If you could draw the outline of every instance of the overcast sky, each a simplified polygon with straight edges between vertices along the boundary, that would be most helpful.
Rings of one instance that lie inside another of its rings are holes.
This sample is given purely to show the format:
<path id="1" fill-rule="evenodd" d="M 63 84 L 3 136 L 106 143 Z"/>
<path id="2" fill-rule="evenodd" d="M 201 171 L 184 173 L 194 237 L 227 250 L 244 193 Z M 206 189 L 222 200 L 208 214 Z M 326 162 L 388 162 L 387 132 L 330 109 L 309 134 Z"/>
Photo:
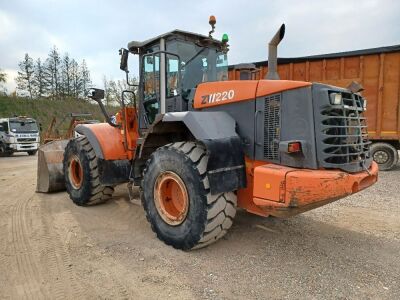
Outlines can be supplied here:
<path id="1" fill-rule="evenodd" d="M 208 18 L 212 13 L 217 19 L 215 38 L 219 38 L 226 32 L 230 39 L 229 63 L 253 62 L 267 59 L 266 45 L 281 23 L 286 23 L 286 36 L 280 46 L 278 56 L 283 57 L 293 57 L 353 50 L 400 44 L 400 0 L 332 0 L 262 1 L 210 0 L 200 1 L 180 0 L 127 1 L 117 0 L 110 1 L 48 0 L 0 0 L 0 68 L 6 71 L 8 75 L 7 89 L 12 92 L 19 62 L 27 52 L 35 59 L 39 57 L 45 59 L 54 44 L 62 53 L 67 52 L 73 57 L 79 60 L 86 59 L 95 85 L 102 87 L 102 75 L 115 79 L 123 78 L 123 74 L 119 69 L 119 60 L 118 49 L 126 46 L 129 41 L 146 39 L 174 29 L 180 29 L 205 34 L 209 31 Z M 137 64 L 134 63 L 130 72 L 137 75 Z"/>

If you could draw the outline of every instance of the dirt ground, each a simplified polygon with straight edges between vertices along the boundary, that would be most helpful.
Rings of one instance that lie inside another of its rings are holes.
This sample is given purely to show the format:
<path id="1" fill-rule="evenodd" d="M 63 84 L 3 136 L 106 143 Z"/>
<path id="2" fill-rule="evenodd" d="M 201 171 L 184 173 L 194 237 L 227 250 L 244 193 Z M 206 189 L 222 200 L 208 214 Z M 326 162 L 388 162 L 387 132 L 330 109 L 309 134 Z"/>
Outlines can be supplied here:
<path id="1" fill-rule="evenodd" d="M 400 199 L 399 192 L 400 166 L 390 172 L 381 172 L 379 183 L 368 190 L 334 203 L 289 219 L 262 218 L 239 211 L 233 226 L 224 239 L 207 248 L 190 252 L 177 251 L 157 240 L 145 218 L 142 207 L 128 201 L 125 186 L 119 187 L 113 199 L 106 204 L 87 208 L 75 206 L 65 192 L 53 194 L 35 194 L 36 176 L 36 158 L 23 155 L 0 159 L 0 298 L 21 299 L 55 298 L 146 299 L 283 299 L 335 299 L 339 298 L 378 299 L 400 299 Z"/>

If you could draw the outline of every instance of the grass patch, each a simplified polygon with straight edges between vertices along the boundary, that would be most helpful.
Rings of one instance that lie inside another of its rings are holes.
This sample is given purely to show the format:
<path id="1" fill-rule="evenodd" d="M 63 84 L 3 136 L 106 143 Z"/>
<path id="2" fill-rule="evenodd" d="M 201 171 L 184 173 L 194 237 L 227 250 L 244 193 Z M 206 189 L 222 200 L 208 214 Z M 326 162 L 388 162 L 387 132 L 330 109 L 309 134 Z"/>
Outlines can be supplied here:
<path id="1" fill-rule="evenodd" d="M 84 100 L 68 99 L 58 100 L 42 99 L 30 100 L 22 98 L 16 98 L 4 96 L 0 96 L 0 117 L 6 118 L 15 116 L 25 116 L 33 118 L 41 125 L 42 133 L 46 131 L 53 117 L 55 116 L 57 120 L 57 126 L 62 119 L 68 114 L 73 113 L 90 113 L 93 115 L 86 119 L 94 119 L 102 122 L 104 121 L 104 117 L 100 110 L 98 104 L 88 102 Z M 66 118 L 64 122 L 60 125 L 59 130 L 62 135 L 69 125 L 70 118 Z M 107 111 L 111 114 L 115 113 L 120 109 L 117 107 L 107 107 Z"/>

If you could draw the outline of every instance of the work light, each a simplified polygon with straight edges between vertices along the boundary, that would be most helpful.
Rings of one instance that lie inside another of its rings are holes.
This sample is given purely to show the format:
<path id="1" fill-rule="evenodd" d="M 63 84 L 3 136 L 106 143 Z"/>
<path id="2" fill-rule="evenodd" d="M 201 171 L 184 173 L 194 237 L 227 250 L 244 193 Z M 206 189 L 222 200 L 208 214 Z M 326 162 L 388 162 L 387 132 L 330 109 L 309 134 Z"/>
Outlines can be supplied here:
<path id="1" fill-rule="evenodd" d="M 342 104 L 342 97 L 341 93 L 331 93 L 330 96 L 330 103 L 333 105 L 338 105 Z"/>
<path id="2" fill-rule="evenodd" d="M 363 110 L 366 110 L 367 108 L 367 101 L 365 98 L 363 101 Z"/>

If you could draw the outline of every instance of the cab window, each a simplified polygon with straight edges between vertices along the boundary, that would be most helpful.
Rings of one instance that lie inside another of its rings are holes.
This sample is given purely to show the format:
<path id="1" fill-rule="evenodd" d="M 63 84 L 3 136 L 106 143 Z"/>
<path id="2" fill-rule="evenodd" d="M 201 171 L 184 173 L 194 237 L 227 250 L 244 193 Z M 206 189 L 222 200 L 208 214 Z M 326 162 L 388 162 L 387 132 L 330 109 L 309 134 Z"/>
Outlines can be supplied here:
<path id="1" fill-rule="evenodd" d="M 143 97 L 143 104 L 146 115 L 147 122 L 150 124 L 154 123 L 155 118 L 159 111 L 160 87 L 160 57 L 159 54 L 143 56 Z M 149 54 L 153 52 L 158 51 L 158 49 L 153 49 L 148 51 Z"/>
<path id="2" fill-rule="evenodd" d="M 181 78 L 182 96 L 184 97 L 191 89 L 196 87 L 200 83 L 213 81 L 228 80 L 228 66 L 227 55 L 223 53 L 219 50 L 211 46 L 209 47 L 201 47 L 195 43 L 177 39 L 168 41 L 166 45 L 169 52 L 176 53 L 181 58 Z"/>
<path id="3" fill-rule="evenodd" d="M 7 133 L 8 131 L 8 122 L 3 122 L 1 123 L 0 124 L 0 131 L 5 132 Z"/>
<path id="4" fill-rule="evenodd" d="M 177 57 L 175 56 L 170 55 L 166 55 L 166 63 L 167 61 L 166 68 L 166 97 L 168 98 L 177 96 L 179 93 L 179 61 Z"/>

